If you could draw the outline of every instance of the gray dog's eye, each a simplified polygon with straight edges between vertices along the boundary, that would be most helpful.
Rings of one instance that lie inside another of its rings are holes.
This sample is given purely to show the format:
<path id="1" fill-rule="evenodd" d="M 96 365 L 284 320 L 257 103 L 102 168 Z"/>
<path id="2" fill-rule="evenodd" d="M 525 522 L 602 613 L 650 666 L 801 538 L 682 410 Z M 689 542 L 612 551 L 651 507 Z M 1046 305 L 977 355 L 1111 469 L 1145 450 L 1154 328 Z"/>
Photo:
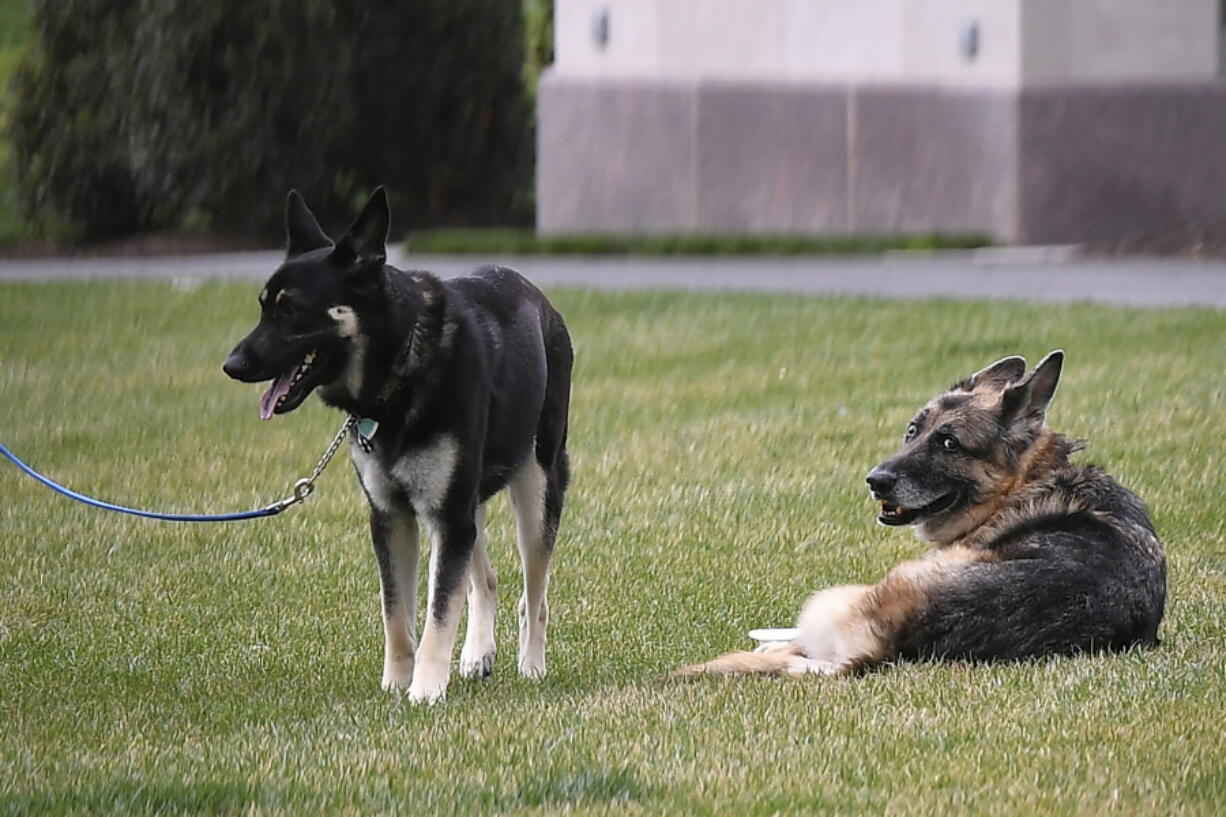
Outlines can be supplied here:
<path id="1" fill-rule="evenodd" d="M 918 432 L 918 428 L 917 424 L 913 422 L 908 425 L 905 435 L 904 441 L 908 441 L 914 438 Z"/>
<path id="2" fill-rule="evenodd" d="M 943 437 L 941 444 L 944 449 L 948 451 L 957 451 L 960 447 L 960 443 L 953 437 L 947 435 Z"/>

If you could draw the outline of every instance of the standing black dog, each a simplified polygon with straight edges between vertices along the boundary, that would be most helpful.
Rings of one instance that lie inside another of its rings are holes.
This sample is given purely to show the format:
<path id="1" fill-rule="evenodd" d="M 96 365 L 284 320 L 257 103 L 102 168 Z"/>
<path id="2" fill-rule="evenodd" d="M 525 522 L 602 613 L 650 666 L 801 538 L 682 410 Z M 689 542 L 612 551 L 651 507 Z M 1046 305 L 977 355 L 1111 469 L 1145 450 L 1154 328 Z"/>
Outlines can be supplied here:
<path id="1" fill-rule="evenodd" d="M 488 677 L 494 665 L 495 580 L 483 538 L 484 502 L 506 487 L 515 513 L 525 583 L 519 606 L 519 672 L 534 679 L 545 675 L 548 571 L 568 480 L 567 433 L 572 347 L 564 321 L 540 291 L 511 269 L 486 265 L 465 277 L 444 281 L 424 272 L 404 272 L 387 264 L 385 246 L 390 215 L 385 191 L 377 189 L 347 235 L 334 245 L 295 190 L 287 201 L 288 255 L 260 293 L 261 320 L 224 363 L 226 375 L 245 382 L 274 381 L 261 400 L 261 418 L 292 411 L 316 388 L 325 403 L 363 419 L 350 440 L 353 463 L 371 508 L 371 529 L 381 582 L 385 646 L 382 687 L 407 688 L 411 701 L 439 702 L 446 694 L 466 577 L 469 612 L 459 671 L 466 677 Z M 426 620 L 420 646 L 415 639 L 419 519 L 431 539 Z"/>

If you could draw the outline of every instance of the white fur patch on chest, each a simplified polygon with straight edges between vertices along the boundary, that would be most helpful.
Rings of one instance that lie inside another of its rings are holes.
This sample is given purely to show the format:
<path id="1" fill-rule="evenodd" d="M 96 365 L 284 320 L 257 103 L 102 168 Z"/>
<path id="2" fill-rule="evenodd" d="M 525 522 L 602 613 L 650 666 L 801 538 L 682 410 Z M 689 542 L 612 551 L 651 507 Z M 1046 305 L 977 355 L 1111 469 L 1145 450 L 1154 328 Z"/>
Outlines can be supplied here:
<path id="1" fill-rule="evenodd" d="M 458 458 L 458 446 L 456 440 L 449 435 L 442 435 L 427 445 L 407 452 L 392 466 L 391 474 L 396 484 L 404 490 L 416 510 L 423 512 L 438 509 L 444 502 L 455 471 Z"/>
<path id="2" fill-rule="evenodd" d="M 396 495 L 397 487 L 391 479 L 376 456 L 363 450 L 359 444 L 352 442 L 350 446 L 351 459 L 357 471 L 359 479 L 371 502 L 378 509 L 385 512 L 391 509 Z"/>
<path id="3" fill-rule="evenodd" d="M 374 452 L 368 453 L 355 443 L 350 446 L 351 457 L 362 485 L 374 505 L 381 510 L 389 510 L 398 498 L 407 497 L 416 512 L 426 514 L 441 507 L 446 497 L 455 469 L 458 456 L 458 446 L 453 437 L 444 435 L 425 446 L 409 450 L 387 470 Z"/>

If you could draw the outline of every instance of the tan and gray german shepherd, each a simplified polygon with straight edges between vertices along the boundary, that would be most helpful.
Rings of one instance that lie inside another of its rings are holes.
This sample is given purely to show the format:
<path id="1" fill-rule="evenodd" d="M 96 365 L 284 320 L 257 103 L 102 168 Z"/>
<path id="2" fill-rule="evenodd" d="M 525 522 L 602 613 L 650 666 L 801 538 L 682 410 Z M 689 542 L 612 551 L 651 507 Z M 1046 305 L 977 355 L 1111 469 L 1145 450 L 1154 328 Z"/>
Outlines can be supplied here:
<path id="1" fill-rule="evenodd" d="M 1135 645 L 1155 645 L 1165 603 L 1166 559 L 1142 501 L 1096 466 L 1071 464 L 1068 457 L 1083 446 L 1045 427 L 1045 413 L 1060 377 L 1064 353 L 1054 350 L 1028 375 L 1022 357 L 1007 357 L 970 376 L 927 404 L 907 426 L 901 450 L 872 470 L 866 479 L 873 498 L 881 503 L 879 522 L 892 526 L 909 525 L 935 548 L 922 558 L 897 565 L 877 584 L 834 587 L 817 593 L 803 606 L 793 640 L 754 652 L 738 652 L 680 670 L 679 675 L 764 673 L 843 675 L 896 659 L 1014 660 L 1046 655 L 1116 650 Z"/>

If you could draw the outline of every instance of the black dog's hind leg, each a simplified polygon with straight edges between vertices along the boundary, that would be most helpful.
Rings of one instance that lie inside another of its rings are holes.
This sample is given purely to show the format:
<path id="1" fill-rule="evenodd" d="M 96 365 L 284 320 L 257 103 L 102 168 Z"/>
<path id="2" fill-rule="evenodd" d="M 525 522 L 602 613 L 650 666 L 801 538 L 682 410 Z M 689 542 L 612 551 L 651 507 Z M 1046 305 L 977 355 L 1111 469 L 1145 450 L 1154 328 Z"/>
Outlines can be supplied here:
<path id="1" fill-rule="evenodd" d="M 484 531 L 485 509 L 483 505 L 478 508 L 475 520 L 476 529 L 474 545 L 468 574 L 469 582 L 467 600 L 467 630 L 461 653 L 459 669 L 461 676 L 468 678 L 484 678 L 492 674 L 495 656 L 495 630 L 497 595 L 497 581 L 488 556 Z"/>
<path id="2" fill-rule="evenodd" d="M 417 653 L 416 664 L 408 695 L 411 701 L 431 703 L 441 701 L 445 696 L 450 674 L 450 663 L 464 601 L 463 588 L 476 538 L 475 507 L 466 512 L 447 516 L 425 515 L 423 520 L 431 537 L 427 613 L 421 641 Z"/>
<path id="3" fill-rule="evenodd" d="M 519 650 L 518 665 L 520 674 L 532 678 L 544 677 L 546 671 L 545 658 L 546 632 L 548 620 L 547 586 L 553 539 L 546 521 L 545 506 L 548 478 L 535 458 L 530 458 L 513 476 L 508 486 L 509 497 L 515 514 L 518 546 L 522 563 L 524 588 L 518 606 L 519 632 Z"/>
<path id="4" fill-rule="evenodd" d="M 416 621 L 419 538 L 416 517 L 407 510 L 382 511 L 372 506 L 370 524 L 373 543 L 379 569 L 385 642 L 383 671 L 381 685 L 384 690 L 408 688 L 413 676 L 416 645 Z"/>
<path id="5" fill-rule="evenodd" d="M 538 428 L 535 453 L 513 476 L 507 488 L 516 519 L 518 546 L 523 566 L 524 590 L 519 603 L 519 672 L 526 677 L 539 678 L 546 674 L 545 653 L 549 610 L 547 596 L 550 563 L 558 531 L 564 496 L 569 478 L 569 462 L 565 446 L 566 442 L 569 393 L 570 356 L 568 343 L 564 354 L 550 357 L 551 378 Z"/>

